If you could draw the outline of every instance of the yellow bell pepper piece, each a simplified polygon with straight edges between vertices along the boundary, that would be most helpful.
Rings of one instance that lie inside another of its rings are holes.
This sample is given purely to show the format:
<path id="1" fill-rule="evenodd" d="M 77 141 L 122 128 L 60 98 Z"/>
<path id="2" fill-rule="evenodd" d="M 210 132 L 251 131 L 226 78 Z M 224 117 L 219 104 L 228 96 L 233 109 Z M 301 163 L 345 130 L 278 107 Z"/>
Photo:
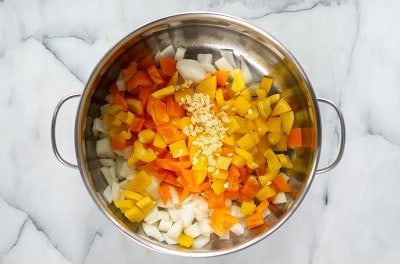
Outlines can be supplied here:
<path id="1" fill-rule="evenodd" d="M 270 100 L 266 99 L 268 98 L 263 98 L 257 102 L 257 106 L 258 110 L 260 116 L 265 119 L 268 118 L 272 111 L 271 109 Z"/>
<path id="2" fill-rule="evenodd" d="M 194 170 L 195 180 L 196 184 L 200 184 L 203 183 L 207 176 L 207 170 L 196 170 L 195 172 Z"/>
<path id="3" fill-rule="evenodd" d="M 177 240 L 178 244 L 181 246 L 186 247 L 184 248 L 189 248 L 193 245 L 194 239 L 193 237 L 182 233 L 183 234 L 180 234 Z"/>
<path id="4" fill-rule="evenodd" d="M 192 159 L 193 167 L 192 165 L 192 170 L 197 171 L 206 171 L 207 169 L 208 163 L 207 156 L 206 156 L 203 154 L 202 154 L 195 158 L 197 159 L 195 163 Z"/>
<path id="5" fill-rule="evenodd" d="M 274 190 L 268 185 L 265 185 L 257 192 L 256 197 L 259 201 L 262 201 L 274 196 L 276 194 Z"/>
<path id="6" fill-rule="evenodd" d="M 247 133 L 243 136 L 236 142 L 237 144 L 241 149 L 248 150 L 256 146 L 256 142 L 255 139 L 252 134 L 248 133 Z"/>
<path id="7" fill-rule="evenodd" d="M 115 200 L 113 201 L 115 206 L 120 209 L 123 210 L 131 208 L 135 206 L 135 201 L 131 200 Z"/>
<path id="8" fill-rule="evenodd" d="M 277 116 L 287 112 L 291 111 L 291 108 L 289 104 L 282 98 L 276 103 L 276 104 L 273 109 L 271 115 L 272 116 Z"/>
<path id="9" fill-rule="evenodd" d="M 238 155 L 239 154 L 234 154 L 232 158 L 231 164 L 238 168 L 242 168 L 246 165 L 246 161 L 243 157 Z"/>
<path id="10" fill-rule="evenodd" d="M 137 192 L 141 194 L 145 194 L 146 193 L 146 189 L 152 182 L 152 178 L 143 170 L 142 170 L 135 175 L 132 180 L 129 181 L 125 187 L 125 189 L 133 192 Z"/>
<path id="11" fill-rule="evenodd" d="M 178 71 L 176 71 L 171 78 L 168 83 L 168 87 L 170 85 L 177 85 L 179 75 Z"/>
<path id="12" fill-rule="evenodd" d="M 152 208 L 155 204 L 155 201 L 149 196 L 147 195 L 143 197 L 143 198 L 136 202 L 136 206 L 140 209 L 141 209 L 144 214 L 147 214 Z"/>
<path id="13" fill-rule="evenodd" d="M 267 160 L 267 162 L 269 170 L 275 171 L 279 171 L 281 167 L 281 164 L 275 153 L 274 153 L 272 149 L 268 149 L 264 154 L 264 155 Z"/>
<path id="14" fill-rule="evenodd" d="M 251 201 L 247 202 L 242 202 L 240 209 L 240 213 L 242 213 L 244 215 L 249 215 L 253 214 L 256 208 L 256 206 L 254 202 L 255 201 Z"/>
<path id="15" fill-rule="evenodd" d="M 155 137 L 155 132 L 150 129 L 145 129 L 141 131 L 140 132 L 138 135 L 138 139 L 141 143 L 146 144 L 153 142 Z"/>
<path id="16" fill-rule="evenodd" d="M 257 118 L 259 115 L 258 108 L 253 106 L 251 106 L 248 111 L 249 112 L 245 115 L 245 119 L 246 118 L 250 120 L 253 120 Z"/>
<path id="17" fill-rule="evenodd" d="M 267 123 L 265 119 L 260 117 L 257 117 L 254 121 L 256 127 L 256 131 L 259 136 L 262 137 L 267 133 L 268 129 Z"/>
<path id="18" fill-rule="evenodd" d="M 252 95 L 249 89 L 244 89 L 240 92 L 240 96 L 244 97 L 246 100 L 250 102 L 251 100 L 252 102 Z"/>
<path id="19" fill-rule="evenodd" d="M 255 91 L 258 99 L 261 99 L 266 98 L 267 94 L 267 91 L 264 89 L 256 89 Z"/>
<path id="20" fill-rule="evenodd" d="M 246 98 L 242 96 L 238 96 L 235 100 L 234 106 L 236 110 L 236 111 L 240 116 L 244 116 L 247 114 L 249 114 L 249 110 L 251 106 L 251 105 L 248 100 L 244 99 Z"/>
<path id="21" fill-rule="evenodd" d="M 170 153 L 172 154 L 173 158 L 177 158 L 182 157 L 189 155 L 189 153 L 186 144 L 185 139 L 181 139 L 170 144 L 169 147 Z"/>
<path id="22" fill-rule="evenodd" d="M 115 116 L 116 119 L 118 119 L 124 123 L 128 125 L 130 125 L 132 122 L 134 118 L 134 114 L 128 111 L 129 112 L 123 111 L 118 112 Z"/>
<path id="23" fill-rule="evenodd" d="M 167 145 L 164 140 L 162 136 L 157 132 L 154 137 L 153 146 L 163 149 L 167 147 Z"/>
<path id="24" fill-rule="evenodd" d="M 145 214 L 137 207 L 135 206 L 125 211 L 124 214 L 131 222 L 140 222 L 145 218 Z"/>
<path id="25" fill-rule="evenodd" d="M 281 132 L 270 132 L 268 133 L 267 134 L 267 138 L 270 144 L 273 145 L 277 144 L 281 139 L 283 135 Z"/>
<path id="26" fill-rule="evenodd" d="M 187 96 L 192 96 L 194 93 L 194 89 L 192 88 L 186 88 L 188 89 L 183 89 L 176 91 L 174 95 L 175 96 L 175 100 L 178 104 L 179 103 L 181 102 L 181 98 L 185 98 Z"/>
<path id="27" fill-rule="evenodd" d="M 144 146 L 140 141 L 136 140 L 134 143 L 133 151 L 132 155 L 138 159 L 143 161 L 146 162 L 150 162 L 156 159 L 157 157 L 157 156 L 152 149 L 148 148 L 147 150 Z"/>
<path id="28" fill-rule="evenodd" d="M 245 83 L 244 78 L 240 69 L 238 68 L 233 71 L 233 80 L 230 86 L 229 87 L 229 92 L 231 93 L 231 97 L 237 96 L 244 88 L 245 90 Z"/>
<path id="29" fill-rule="evenodd" d="M 234 146 L 235 144 L 235 142 L 234 135 L 229 135 L 231 136 L 225 136 L 222 141 L 225 145 L 230 146 Z"/>
<path id="30" fill-rule="evenodd" d="M 214 99 L 216 96 L 216 90 L 217 84 L 216 77 L 215 75 L 211 75 L 202 80 L 196 87 L 195 90 L 196 93 L 201 93 L 209 96 L 211 98 L 209 99 Z"/>
<path id="31" fill-rule="evenodd" d="M 174 85 L 170 85 L 166 87 L 158 90 L 154 92 L 151 94 L 154 98 L 158 99 L 162 99 L 167 96 L 172 95 L 176 92 L 175 91 Z"/>
<path id="32" fill-rule="evenodd" d="M 277 154 L 277 156 L 283 168 L 293 168 L 293 164 L 289 156 L 288 156 L 284 154 Z"/>
<path id="33" fill-rule="evenodd" d="M 274 94 L 266 98 L 269 100 L 271 106 L 276 104 L 279 100 L 281 97 L 279 93 L 275 94 Z"/>
<path id="34" fill-rule="evenodd" d="M 212 181 L 211 187 L 216 195 L 218 195 L 222 194 L 225 190 L 224 186 L 225 182 L 225 180 L 219 179 L 213 179 L 213 183 Z"/>
<path id="35" fill-rule="evenodd" d="M 139 115 L 143 115 L 144 112 L 143 107 L 141 103 L 138 99 L 130 98 L 125 99 L 125 100 L 127 104 L 129 109 L 135 114 Z"/>
<path id="36" fill-rule="evenodd" d="M 281 114 L 282 130 L 283 133 L 288 134 L 289 134 L 293 126 L 294 122 L 294 115 L 293 111 L 291 111 Z"/>
<path id="37" fill-rule="evenodd" d="M 266 124 L 268 128 L 268 131 L 273 132 L 281 132 L 281 117 L 271 117 L 267 120 Z"/>
<path id="38" fill-rule="evenodd" d="M 288 147 L 287 149 L 287 140 L 288 136 L 284 134 L 283 134 L 281 138 L 278 143 L 277 143 L 273 146 L 273 150 L 276 151 L 282 152 L 287 151 Z"/>
<path id="39" fill-rule="evenodd" d="M 225 181 L 228 177 L 228 172 L 227 170 L 218 169 L 214 170 L 211 174 L 211 178 L 214 180 L 212 181 L 218 180 L 222 180 L 225 184 Z"/>
<path id="40" fill-rule="evenodd" d="M 137 192 L 132 191 L 128 190 L 123 190 L 123 192 L 125 199 L 129 199 L 137 201 L 143 198 L 143 195 Z"/>
<path id="41" fill-rule="evenodd" d="M 237 147 L 235 149 L 235 153 L 242 157 L 246 162 L 246 163 L 254 160 L 253 159 L 253 158 L 251 154 L 245 150 Z"/>
<path id="42" fill-rule="evenodd" d="M 260 83 L 260 89 L 262 89 L 266 91 L 266 94 L 268 94 L 273 84 L 274 79 L 272 78 L 274 77 L 267 76 L 263 76 Z"/>
<path id="43" fill-rule="evenodd" d="M 226 125 L 227 129 L 228 127 L 227 134 L 230 135 L 231 135 L 237 131 L 240 127 L 239 123 L 238 123 L 236 118 L 234 117 L 227 117 L 229 118 L 229 122 Z"/>
<path id="44" fill-rule="evenodd" d="M 225 104 L 225 100 L 224 98 L 222 89 L 217 89 L 215 95 L 215 97 L 218 108 L 222 108 Z"/>
<path id="45" fill-rule="evenodd" d="M 218 169 L 224 170 L 228 170 L 229 166 L 231 163 L 232 159 L 231 157 L 219 156 L 217 159 L 215 167 Z"/>

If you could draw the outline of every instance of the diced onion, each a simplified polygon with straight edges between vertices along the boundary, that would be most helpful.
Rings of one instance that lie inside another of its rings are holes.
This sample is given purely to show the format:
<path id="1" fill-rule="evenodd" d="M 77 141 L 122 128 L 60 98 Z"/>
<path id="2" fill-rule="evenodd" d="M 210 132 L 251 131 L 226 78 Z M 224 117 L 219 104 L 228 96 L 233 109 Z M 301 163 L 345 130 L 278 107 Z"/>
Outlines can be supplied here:
<path id="1" fill-rule="evenodd" d="M 246 83 L 247 84 L 251 83 L 253 79 L 251 72 L 243 56 L 240 56 L 240 64 L 242 74 L 244 79 Z"/>
<path id="2" fill-rule="evenodd" d="M 223 57 L 221 57 L 221 58 L 216 61 L 215 60 L 215 65 L 218 70 L 220 70 L 233 71 L 234 69 L 232 65 Z"/>
<path id="3" fill-rule="evenodd" d="M 192 82 L 198 83 L 206 77 L 207 73 L 205 70 L 198 61 L 190 59 L 184 59 L 177 61 L 176 67 L 178 71 L 184 79 L 188 79 L 194 81 Z"/>
<path id="4" fill-rule="evenodd" d="M 198 222 L 197 222 L 193 224 L 184 229 L 184 234 L 188 235 L 194 238 L 202 234 L 202 232 L 200 226 Z"/>
<path id="5" fill-rule="evenodd" d="M 234 57 L 233 50 L 229 49 L 221 49 L 220 52 L 221 56 L 225 59 L 226 59 L 229 64 L 234 68 L 236 68 L 236 65 Z"/>
<path id="6" fill-rule="evenodd" d="M 193 246 L 195 248 L 202 248 L 207 244 L 210 242 L 210 237 L 205 236 L 201 235 L 194 239 Z"/>
<path id="7" fill-rule="evenodd" d="M 160 220 L 159 215 L 159 211 L 157 206 L 154 206 L 146 216 L 144 220 L 145 222 L 149 224 L 153 224 L 158 221 Z"/>
<path id="8" fill-rule="evenodd" d="M 198 54 L 197 56 L 197 60 L 198 60 L 200 64 L 211 64 L 212 62 L 213 55 L 211 54 Z"/>
<path id="9" fill-rule="evenodd" d="M 170 196 L 171 194 L 171 199 L 173 204 L 176 205 L 180 203 L 179 195 L 176 189 L 174 188 L 176 187 L 170 186 L 169 185 Z"/>
<path id="10" fill-rule="evenodd" d="M 103 166 L 105 167 L 101 167 L 100 170 L 102 173 L 109 186 L 111 186 L 113 183 L 114 182 L 118 181 L 117 180 L 115 177 L 114 179 L 112 175 L 111 175 L 109 167 Z"/>
<path id="11" fill-rule="evenodd" d="M 170 208 L 168 211 L 170 218 L 175 222 L 179 220 L 180 220 L 180 215 L 178 209 L 174 208 Z"/>
<path id="12" fill-rule="evenodd" d="M 111 203 L 112 202 L 111 189 L 111 185 L 108 185 L 106 189 L 103 192 L 103 196 L 108 203 Z"/>
<path id="13" fill-rule="evenodd" d="M 243 225 L 244 224 L 238 223 L 237 223 L 231 227 L 230 232 L 231 230 L 234 234 L 238 235 L 242 235 L 244 233 L 245 229 Z"/>
<path id="14" fill-rule="evenodd" d="M 167 233 L 168 236 L 174 239 L 177 239 L 182 232 L 183 228 L 182 220 L 179 220 L 174 223 Z"/>
<path id="15" fill-rule="evenodd" d="M 95 137 L 98 137 L 99 133 L 106 134 L 107 134 L 109 129 L 108 129 L 100 118 L 95 118 L 93 121 L 93 123 L 92 130 Z"/>
<path id="16" fill-rule="evenodd" d="M 195 217 L 194 210 L 192 206 L 190 205 L 184 205 L 180 210 L 179 208 L 179 213 L 182 220 L 183 227 L 187 227 L 191 225 Z"/>
<path id="17" fill-rule="evenodd" d="M 160 53 L 160 58 L 165 57 L 175 58 L 174 57 L 176 53 L 175 52 L 175 51 L 174 47 L 172 45 L 168 45 L 167 47 L 163 49 Z"/>
<path id="18" fill-rule="evenodd" d="M 144 223 L 142 225 L 143 229 L 147 236 L 152 237 L 160 242 L 164 241 L 164 238 L 157 227 L 156 226 Z"/>
<path id="19" fill-rule="evenodd" d="M 96 148 L 97 156 L 101 158 L 114 158 L 115 156 L 115 155 L 111 147 L 111 143 L 110 138 L 106 137 L 107 138 L 100 139 L 96 141 Z"/>
<path id="20" fill-rule="evenodd" d="M 162 234 L 164 238 L 166 243 L 170 245 L 174 245 L 178 243 L 177 240 L 177 239 L 172 238 L 165 233 L 162 233 Z"/>
<path id="21" fill-rule="evenodd" d="M 115 160 L 113 159 L 99 159 L 99 161 L 102 166 L 106 166 L 109 167 L 114 165 L 115 164 Z"/>
<path id="22" fill-rule="evenodd" d="M 278 192 L 274 198 L 273 200 L 273 204 L 279 204 L 286 203 L 287 201 L 287 200 L 286 196 L 284 192 Z"/>
<path id="23" fill-rule="evenodd" d="M 161 220 L 159 224 L 158 229 L 163 232 L 168 232 L 172 226 L 173 224 L 174 223 L 170 220 L 163 220 L 165 219 Z"/>
<path id="24" fill-rule="evenodd" d="M 185 54 L 187 49 L 183 47 L 178 47 L 176 51 L 174 59 L 175 58 L 176 60 L 180 60 L 184 58 Z"/>
<path id="25" fill-rule="evenodd" d="M 216 70 L 214 66 L 210 63 L 200 63 L 203 68 L 208 72 L 213 74 L 213 72 L 214 74 Z"/>

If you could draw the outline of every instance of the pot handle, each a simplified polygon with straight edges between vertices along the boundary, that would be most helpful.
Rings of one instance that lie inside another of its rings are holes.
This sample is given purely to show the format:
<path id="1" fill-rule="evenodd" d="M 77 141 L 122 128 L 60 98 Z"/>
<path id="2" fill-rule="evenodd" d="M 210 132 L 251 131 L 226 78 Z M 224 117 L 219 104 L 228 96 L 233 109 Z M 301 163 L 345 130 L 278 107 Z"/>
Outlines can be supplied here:
<path id="1" fill-rule="evenodd" d="M 57 146 L 55 133 L 57 117 L 60 109 L 65 102 L 73 98 L 82 96 L 81 95 L 81 93 L 76 93 L 65 96 L 61 99 L 56 106 L 54 111 L 53 114 L 51 128 L 51 138 L 52 148 L 55 156 L 59 161 L 59 162 L 68 167 L 77 169 L 78 167 L 79 166 L 68 161 L 63 158 L 58 150 Z"/>
<path id="2" fill-rule="evenodd" d="M 345 129 L 345 125 L 344 118 L 339 108 L 331 101 L 327 99 L 321 98 L 317 98 L 317 101 L 323 103 L 327 104 L 333 108 L 336 112 L 338 116 L 340 125 L 340 132 L 341 134 L 339 150 L 336 159 L 329 165 L 321 169 L 317 169 L 316 172 L 317 174 L 322 173 L 324 173 L 331 170 L 332 169 L 339 163 L 342 158 L 344 152 L 345 140 L 346 136 Z"/>

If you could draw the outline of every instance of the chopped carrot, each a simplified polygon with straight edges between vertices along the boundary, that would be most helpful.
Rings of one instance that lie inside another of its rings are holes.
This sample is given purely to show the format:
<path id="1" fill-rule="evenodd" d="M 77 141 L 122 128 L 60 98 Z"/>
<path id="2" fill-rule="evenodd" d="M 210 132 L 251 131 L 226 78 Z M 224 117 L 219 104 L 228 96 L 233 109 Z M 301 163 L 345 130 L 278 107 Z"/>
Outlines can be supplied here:
<path id="1" fill-rule="evenodd" d="M 180 172 L 181 170 L 190 168 L 192 165 L 190 161 L 176 161 L 172 159 L 166 159 L 168 158 L 160 159 L 161 158 L 155 160 L 156 165 L 163 169 L 176 172 Z"/>
<path id="2" fill-rule="evenodd" d="M 245 222 L 248 229 L 252 229 L 254 228 L 265 224 L 264 220 L 261 213 L 256 212 L 251 215 L 245 217 Z"/>
<path id="3" fill-rule="evenodd" d="M 180 118 L 184 116 L 185 114 L 185 113 L 182 107 L 180 107 L 178 103 L 170 96 L 169 96 L 164 99 L 166 102 L 166 109 L 167 113 L 170 118 Z"/>
<path id="4" fill-rule="evenodd" d="M 154 61 L 152 55 L 148 55 L 144 57 L 138 62 L 138 68 L 141 70 L 146 70 L 150 67 L 156 63 Z"/>
<path id="5" fill-rule="evenodd" d="M 166 204 L 171 197 L 170 194 L 169 185 L 164 183 L 160 183 L 158 187 L 158 192 L 160 196 L 160 197 L 164 204 Z"/>
<path id="6" fill-rule="evenodd" d="M 183 202 L 191 193 L 191 192 L 185 185 L 182 190 L 181 190 L 179 194 L 179 198 L 180 202 Z"/>
<path id="7" fill-rule="evenodd" d="M 126 89 L 130 92 L 134 94 L 138 94 L 140 91 L 142 86 L 150 86 L 154 83 L 153 82 L 148 73 L 144 71 L 137 71 L 132 75 L 126 83 Z"/>
<path id="8" fill-rule="evenodd" d="M 227 190 L 231 192 L 237 192 L 239 189 L 239 181 L 240 173 L 238 169 L 234 166 L 232 164 L 229 168 L 228 172 L 228 176 L 227 180 L 228 186 Z"/>
<path id="9" fill-rule="evenodd" d="M 167 144 L 169 144 L 181 139 L 185 139 L 186 136 L 174 126 L 170 124 L 163 124 L 165 125 L 156 126 L 157 131 L 158 131 L 166 143 Z"/>
<path id="10" fill-rule="evenodd" d="M 165 85 L 165 82 L 161 75 L 159 71 L 156 67 L 157 66 L 153 65 L 148 68 L 147 67 L 147 72 L 155 84 L 160 85 Z"/>
<path id="11" fill-rule="evenodd" d="M 268 208 L 269 204 L 268 200 L 266 199 L 262 201 L 257 205 L 255 210 L 257 210 L 255 211 L 261 214 Z"/>
<path id="12" fill-rule="evenodd" d="M 295 148 L 302 147 L 302 129 L 300 128 L 292 128 L 288 136 L 287 140 L 287 144 L 288 148 Z"/>
<path id="13" fill-rule="evenodd" d="M 126 146 L 126 140 L 118 136 L 113 136 L 112 138 L 111 136 L 111 141 L 112 149 L 119 150 L 121 150 L 125 148 Z"/>
<path id="14" fill-rule="evenodd" d="M 230 228 L 234 225 L 239 222 L 239 219 L 231 215 L 230 214 L 230 209 L 228 208 L 223 208 L 219 209 L 216 209 L 212 211 L 210 225 L 219 236 L 221 236 L 227 232 L 228 232 Z"/>
<path id="15" fill-rule="evenodd" d="M 164 178 L 164 182 L 177 187 L 182 187 L 182 185 L 178 182 L 176 177 L 171 173 L 170 173 Z"/>
<path id="16" fill-rule="evenodd" d="M 211 188 L 210 190 L 204 191 L 208 201 L 208 208 L 210 209 L 214 209 L 221 208 L 225 206 L 225 197 L 224 193 L 218 194 L 220 195 L 215 194 L 213 190 Z"/>
<path id="17" fill-rule="evenodd" d="M 235 152 L 234 148 L 229 146 L 224 145 L 222 148 L 222 152 L 221 155 L 223 156 L 227 156 L 229 155 L 227 154 L 232 155 L 228 153 L 230 153 L 234 154 Z"/>
<path id="18" fill-rule="evenodd" d="M 141 131 L 145 121 L 145 119 L 141 117 L 135 116 L 132 122 L 129 127 L 130 131 L 138 133 Z"/>
<path id="19" fill-rule="evenodd" d="M 291 192 L 292 190 L 290 183 L 289 185 L 286 178 L 281 174 L 279 174 L 272 180 L 272 184 L 275 186 L 278 191 L 287 192 Z"/>
<path id="20" fill-rule="evenodd" d="M 114 97 L 113 99 L 114 103 L 121 107 L 123 110 L 127 110 L 128 109 L 128 105 L 125 100 L 125 99 L 122 94 L 121 92 L 116 92 Z"/>
<path id="21" fill-rule="evenodd" d="M 196 181 L 195 172 L 190 169 L 183 169 L 181 170 L 182 180 L 182 185 L 190 191 L 193 192 L 200 192 L 201 190 L 199 185 L 197 185 Z"/>
<path id="22" fill-rule="evenodd" d="M 225 86 L 227 82 L 230 75 L 230 71 L 227 71 L 217 70 L 215 73 L 217 81 L 217 85 L 223 87 Z"/>
<path id="23" fill-rule="evenodd" d="M 132 74 L 136 72 L 137 70 L 138 63 L 136 61 L 132 61 L 128 66 L 128 67 L 122 70 L 121 73 L 123 78 L 126 79 L 124 78 L 129 78 Z"/>
<path id="24" fill-rule="evenodd" d="M 146 129 L 149 129 L 154 131 L 155 129 L 155 125 L 153 120 L 151 119 L 153 118 L 147 118 L 144 120 L 144 124 L 143 124 Z"/>
<path id="25" fill-rule="evenodd" d="M 168 116 L 166 103 L 163 101 L 158 99 L 154 99 L 154 116 L 152 116 L 155 124 L 157 126 L 164 124 L 169 122 L 169 116 Z"/>
<path id="26" fill-rule="evenodd" d="M 257 193 L 260 187 L 256 178 L 250 175 L 244 185 L 240 190 L 240 199 L 243 201 L 249 201 L 253 199 Z"/>
<path id="27" fill-rule="evenodd" d="M 160 58 L 160 63 L 161 71 L 162 75 L 167 76 L 173 76 L 176 71 L 176 65 L 177 61 L 175 59 L 167 57 L 164 57 Z"/>
<path id="28" fill-rule="evenodd" d="M 138 95 L 138 98 L 142 105 L 144 109 L 147 107 L 148 100 L 153 90 L 151 86 L 143 86 L 145 87 L 141 87 L 141 89 Z"/>
<path id="29" fill-rule="evenodd" d="M 117 92 L 118 94 L 119 92 L 118 88 L 115 82 L 111 87 L 110 86 L 109 92 L 114 98 Z"/>

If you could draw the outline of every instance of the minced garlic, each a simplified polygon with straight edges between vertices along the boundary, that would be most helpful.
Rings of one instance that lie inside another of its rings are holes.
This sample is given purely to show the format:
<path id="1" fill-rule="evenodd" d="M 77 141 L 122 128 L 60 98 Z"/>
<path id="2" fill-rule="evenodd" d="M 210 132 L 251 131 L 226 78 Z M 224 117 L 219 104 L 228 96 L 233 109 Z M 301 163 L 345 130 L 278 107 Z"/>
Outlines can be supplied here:
<path id="1" fill-rule="evenodd" d="M 223 146 L 222 140 L 223 140 L 226 134 L 227 128 L 224 127 L 222 120 L 228 116 L 223 111 L 216 114 L 211 110 L 210 96 L 200 93 L 194 93 L 192 96 L 188 95 L 185 97 L 181 98 L 180 105 L 187 104 L 187 110 L 191 119 L 191 124 L 183 128 L 182 131 L 186 136 L 191 136 L 195 137 L 192 143 L 200 148 L 200 151 L 196 152 L 191 163 L 196 164 L 199 154 L 203 154 L 207 157 L 208 165 L 208 171 L 210 172 L 214 171 L 216 163 L 216 158 L 219 154 L 217 150 Z"/>

